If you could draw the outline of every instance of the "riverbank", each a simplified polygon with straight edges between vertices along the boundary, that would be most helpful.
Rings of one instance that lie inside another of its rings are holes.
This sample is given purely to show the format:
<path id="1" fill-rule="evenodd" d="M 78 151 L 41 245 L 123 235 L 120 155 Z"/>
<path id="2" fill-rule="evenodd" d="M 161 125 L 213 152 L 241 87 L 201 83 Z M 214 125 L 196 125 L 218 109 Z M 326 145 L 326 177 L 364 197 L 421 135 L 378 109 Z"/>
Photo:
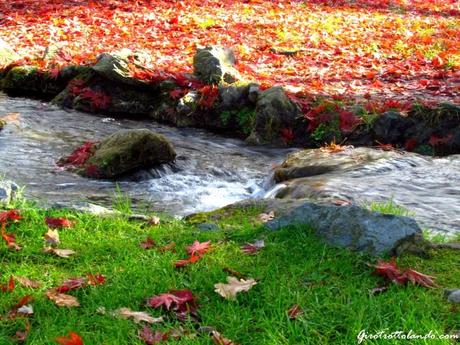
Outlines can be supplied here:
<path id="1" fill-rule="evenodd" d="M 373 288 L 385 286 L 385 281 L 372 273 L 374 269 L 366 265 L 375 263 L 376 259 L 324 245 L 306 227 L 289 227 L 273 232 L 264 229 L 259 209 L 254 208 L 226 211 L 218 217 L 201 218 L 199 223 L 162 217 L 160 222 L 131 221 L 125 216 L 100 217 L 68 210 L 45 210 L 25 202 L 19 206 L 22 220 L 8 225 L 7 231 L 14 234 L 21 251 L 8 250 L 4 243 L 0 248 L 5 268 L 0 283 L 6 284 L 10 276 L 24 277 L 42 282 L 38 289 L 26 288 L 17 282 L 13 291 L 4 293 L 0 305 L 1 315 L 5 315 L 24 295 L 32 295 L 33 316 L 0 319 L 0 342 L 7 343 L 12 335 L 30 325 L 30 331 L 26 343 L 33 345 L 53 342 L 55 337 L 67 335 L 71 331 L 78 333 L 86 344 L 100 343 L 109 344 L 142 344 L 137 335 L 142 326 L 115 316 L 109 312 L 123 308 L 146 312 L 154 317 L 164 316 L 164 321 L 150 326 L 165 333 L 173 330 L 181 338 L 168 341 L 172 344 L 212 344 L 209 326 L 237 344 L 355 344 L 359 332 L 375 333 L 381 330 L 413 332 L 424 335 L 431 331 L 446 334 L 458 333 L 459 315 L 456 305 L 447 302 L 442 289 L 460 287 L 459 250 L 431 249 L 431 260 L 405 254 L 397 260 L 399 267 L 413 269 L 435 277 L 436 288 L 390 284 L 387 290 L 377 294 Z M 192 320 L 181 324 L 173 313 L 143 306 L 146 298 L 173 290 L 190 289 L 197 300 L 199 321 L 194 313 Z M 105 276 L 103 284 L 83 287 L 66 293 L 77 298 L 81 307 L 58 307 L 44 295 L 46 291 L 73 277 L 84 277 L 88 274 Z M 74 250 L 75 254 L 66 259 L 43 251 L 46 229 L 45 217 L 61 217 L 71 221 L 70 228 L 58 229 L 60 240 L 58 248 Z M 214 292 L 214 284 L 224 282 L 227 276 L 256 280 L 257 284 L 247 292 L 238 294 L 236 301 L 226 300 Z M 211 240 L 211 247 L 198 262 L 179 268 L 173 267 L 177 261 L 188 257 L 185 248 L 196 240 L 202 243 Z M 252 255 L 242 252 L 241 246 L 263 239 L 265 245 Z M 453 344 L 449 341 L 429 342 L 420 340 L 412 344 Z M 290 309 L 297 304 L 302 312 L 297 314 Z M 212 222 L 214 226 L 199 226 L 203 222 Z"/>

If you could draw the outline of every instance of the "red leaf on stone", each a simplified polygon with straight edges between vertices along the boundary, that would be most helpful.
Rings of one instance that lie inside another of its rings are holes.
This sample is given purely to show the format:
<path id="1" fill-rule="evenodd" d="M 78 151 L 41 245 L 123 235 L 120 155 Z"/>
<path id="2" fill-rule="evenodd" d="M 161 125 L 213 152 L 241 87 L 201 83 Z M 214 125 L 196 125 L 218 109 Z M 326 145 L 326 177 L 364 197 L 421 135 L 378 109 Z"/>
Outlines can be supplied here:
<path id="1" fill-rule="evenodd" d="M 71 221 L 65 218 L 56 218 L 46 217 L 45 220 L 46 223 L 49 228 L 70 228 L 74 226 L 76 222 L 72 221 Z"/>

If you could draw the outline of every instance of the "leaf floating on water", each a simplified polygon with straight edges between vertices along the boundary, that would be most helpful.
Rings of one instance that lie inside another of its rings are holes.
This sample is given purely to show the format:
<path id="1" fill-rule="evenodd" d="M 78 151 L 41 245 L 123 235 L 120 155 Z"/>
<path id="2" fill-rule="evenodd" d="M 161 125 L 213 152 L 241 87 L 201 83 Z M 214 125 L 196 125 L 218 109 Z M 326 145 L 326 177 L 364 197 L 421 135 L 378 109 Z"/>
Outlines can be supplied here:
<path id="1" fill-rule="evenodd" d="M 51 253 L 64 258 L 69 258 L 70 256 L 75 254 L 76 252 L 70 249 L 60 249 L 49 247 L 45 248 L 44 247 L 44 252 L 47 253 Z"/>
<path id="2" fill-rule="evenodd" d="M 111 314 L 115 316 L 119 316 L 126 319 L 132 318 L 136 323 L 145 322 L 152 324 L 157 323 L 163 322 L 164 321 L 163 317 L 154 318 L 146 312 L 133 311 L 128 308 L 120 308 L 111 313 Z"/>
<path id="3" fill-rule="evenodd" d="M 274 211 L 270 211 L 269 213 L 263 213 L 259 214 L 258 219 L 260 221 L 264 223 L 268 222 L 274 219 L 275 219 L 275 215 Z"/>
<path id="4" fill-rule="evenodd" d="M 60 240 L 58 230 L 47 229 L 49 230 L 45 233 L 44 238 L 47 245 L 53 247 L 57 246 L 60 242 Z"/>
<path id="5" fill-rule="evenodd" d="M 62 307 L 78 307 L 81 305 L 80 304 L 77 298 L 73 296 L 62 293 L 59 293 L 56 288 L 53 288 L 46 291 L 45 295 L 57 305 L 57 306 Z"/>
<path id="6" fill-rule="evenodd" d="M 216 292 L 223 297 L 227 299 L 232 299 L 232 300 L 236 299 L 237 293 L 245 291 L 249 291 L 253 286 L 257 284 L 255 280 L 251 278 L 246 280 L 242 279 L 238 280 L 237 278 L 233 277 L 227 277 L 227 284 L 219 283 L 214 285 Z"/>

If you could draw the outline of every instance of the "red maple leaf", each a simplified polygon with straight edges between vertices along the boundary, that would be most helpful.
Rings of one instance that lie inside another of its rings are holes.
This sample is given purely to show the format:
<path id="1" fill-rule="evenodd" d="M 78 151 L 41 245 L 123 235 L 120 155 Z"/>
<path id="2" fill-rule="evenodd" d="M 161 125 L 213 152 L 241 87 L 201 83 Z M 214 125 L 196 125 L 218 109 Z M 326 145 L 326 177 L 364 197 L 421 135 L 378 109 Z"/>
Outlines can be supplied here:
<path id="1" fill-rule="evenodd" d="M 356 116 L 351 112 L 347 111 L 341 111 L 339 114 L 339 124 L 341 131 L 347 133 L 353 131 L 353 129 L 361 123 L 362 123 L 362 119 Z"/>
<path id="2" fill-rule="evenodd" d="M 207 252 L 210 248 L 210 244 L 211 242 L 209 241 L 201 243 L 198 241 L 196 239 L 192 245 L 186 247 L 186 250 L 188 254 L 192 256 L 195 255 L 201 255 Z"/>
<path id="3" fill-rule="evenodd" d="M 64 165 L 82 166 L 94 153 L 96 144 L 95 142 L 88 141 L 73 151 L 64 161 Z"/>
<path id="4" fill-rule="evenodd" d="M 69 332 L 69 336 L 67 337 L 58 337 L 55 339 L 57 343 L 58 343 L 62 345 L 83 345 L 83 341 L 82 339 L 77 333 L 73 332 Z"/>
<path id="5" fill-rule="evenodd" d="M 405 284 L 407 281 L 403 274 L 397 266 L 396 262 L 394 260 L 390 262 L 380 261 L 379 261 L 375 267 L 375 272 L 380 275 L 390 280 L 399 285 Z"/>
<path id="6" fill-rule="evenodd" d="M 86 281 L 87 282 L 85 277 L 80 277 L 76 278 L 71 278 L 63 282 L 60 286 L 56 288 L 56 291 L 60 293 L 66 293 L 72 290 L 78 289 L 86 285 Z"/>
<path id="7" fill-rule="evenodd" d="M 12 292 L 14 290 L 15 286 L 15 282 L 13 276 L 10 276 L 10 278 L 7 284 L 1 284 L 0 286 L 0 290 L 5 293 L 8 292 Z"/>
<path id="8" fill-rule="evenodd" d="M 186 259 L 182 259 L 175 262 L 175 267 L 178 268 L 183 267 L 187 265 L 192 264 L 200 260 L 202 256 L 198 255 L 193 255 Z"/>
<path id="9" fill-rule="evenodd" d="M 5 223 L 10 220 L 13 221 L 17 221 L 22 219 L 22 217 L 20 215 L 18 210 L 8 210 L 10 211 L 1 212 L 0 215 L 0 223 Z"/>
<path id="10" fill-rule="evenodd" d="M 1 235 L 3 239 L 6 243 L 8 247 L 8 248 L 13 249 L 18 251 L 22 248 L 16 243 L 15 239 L 15 235 L 10 233 L 7 233 L 6 230 L 6 224 L 7 223 L 3 222 L 1 224 Z"/>
<path id="11" fill-rule="evenodd" d="M 70 228 L 74 226 L 75 225 L 75 221 L 71 221 L 65 218 L 56 218 L 46 217 L 45 220 L 46 223 L 49 228 Z"/>
<path id="12" fill-rule="evenodd" d="M 421 273 L 411 269 L 409 269 L 404 272 L 404 276 L 411 282 L 414 284 L 416 284 L 420 285 L 424 287 L 433 287 L 437 285 L 433 282 L 434 277 L 427 275 Z"/>
<path id="13" fill-rule="evenodd" d="M 101 274 L 94 274 L 96 275 L 91 274 L 87 274 L 87 279 L 88 285 L 92 285 L 94 286 L 99 285 L 103 285 L 105 282 L 105 276 Z"/>
<path id="14" fill-rule="evenodd" d="M 169 311 L 172 307 L 175 311 L 185 304 L 189 303 L 193 303 L 195 298 L 190 290 L 186 289 L 182 290 L 172 290 L 167 293 L 162 294 L 148 298 L 147 305 L 156 308 L 163 307 Z"/>
<path id="15" fill-rule="evenodd" d="M 139 338 L 145 342 L 146 344 L 151 345 L 159 343 L 163 341 L 166 341 L 169 337 L 169 333 L 164 333 L 160 331 L 156 330 L 155 332 L 149 327 L 148 326 L 144 326 L 142 330 L 139 330 L 138 334 Z"/>

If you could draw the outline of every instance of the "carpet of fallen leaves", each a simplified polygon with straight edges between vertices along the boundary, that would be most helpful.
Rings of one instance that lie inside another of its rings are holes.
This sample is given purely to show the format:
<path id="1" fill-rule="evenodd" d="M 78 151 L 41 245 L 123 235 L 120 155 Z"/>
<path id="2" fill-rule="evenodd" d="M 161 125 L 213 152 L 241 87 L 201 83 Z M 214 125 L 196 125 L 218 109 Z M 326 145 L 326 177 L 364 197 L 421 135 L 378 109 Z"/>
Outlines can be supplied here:
<path id="1" fill-rule="evenodd" d="M 194 53 L 197 47 L 215 44 L 233 48 L 238 58 L 238 69 L 247 77 L 266 85 L 280 84 L 295 92 L 302 91 L 314 95 L 345 95 L 357 98 L 390 98 L 402 101 L 418 99 L 438 101 L 445 100 L 460 102 L 460 4 L 454 0 L 366 0 L 362 1 L 338 0 L 283 1 L 241 0 L 128 1 L 114 0 L 12 0 L 0 2 L 0 36 L 17 50 L 21 55 L 39 63 L 47 47 L 59 43 L 64 46 L 57 58 L 46 66 L 91 62 L 100 53 L 126 48 L 147 52 L 152 58 L 152 68 L 173 72 L 190 72 Z"/>

